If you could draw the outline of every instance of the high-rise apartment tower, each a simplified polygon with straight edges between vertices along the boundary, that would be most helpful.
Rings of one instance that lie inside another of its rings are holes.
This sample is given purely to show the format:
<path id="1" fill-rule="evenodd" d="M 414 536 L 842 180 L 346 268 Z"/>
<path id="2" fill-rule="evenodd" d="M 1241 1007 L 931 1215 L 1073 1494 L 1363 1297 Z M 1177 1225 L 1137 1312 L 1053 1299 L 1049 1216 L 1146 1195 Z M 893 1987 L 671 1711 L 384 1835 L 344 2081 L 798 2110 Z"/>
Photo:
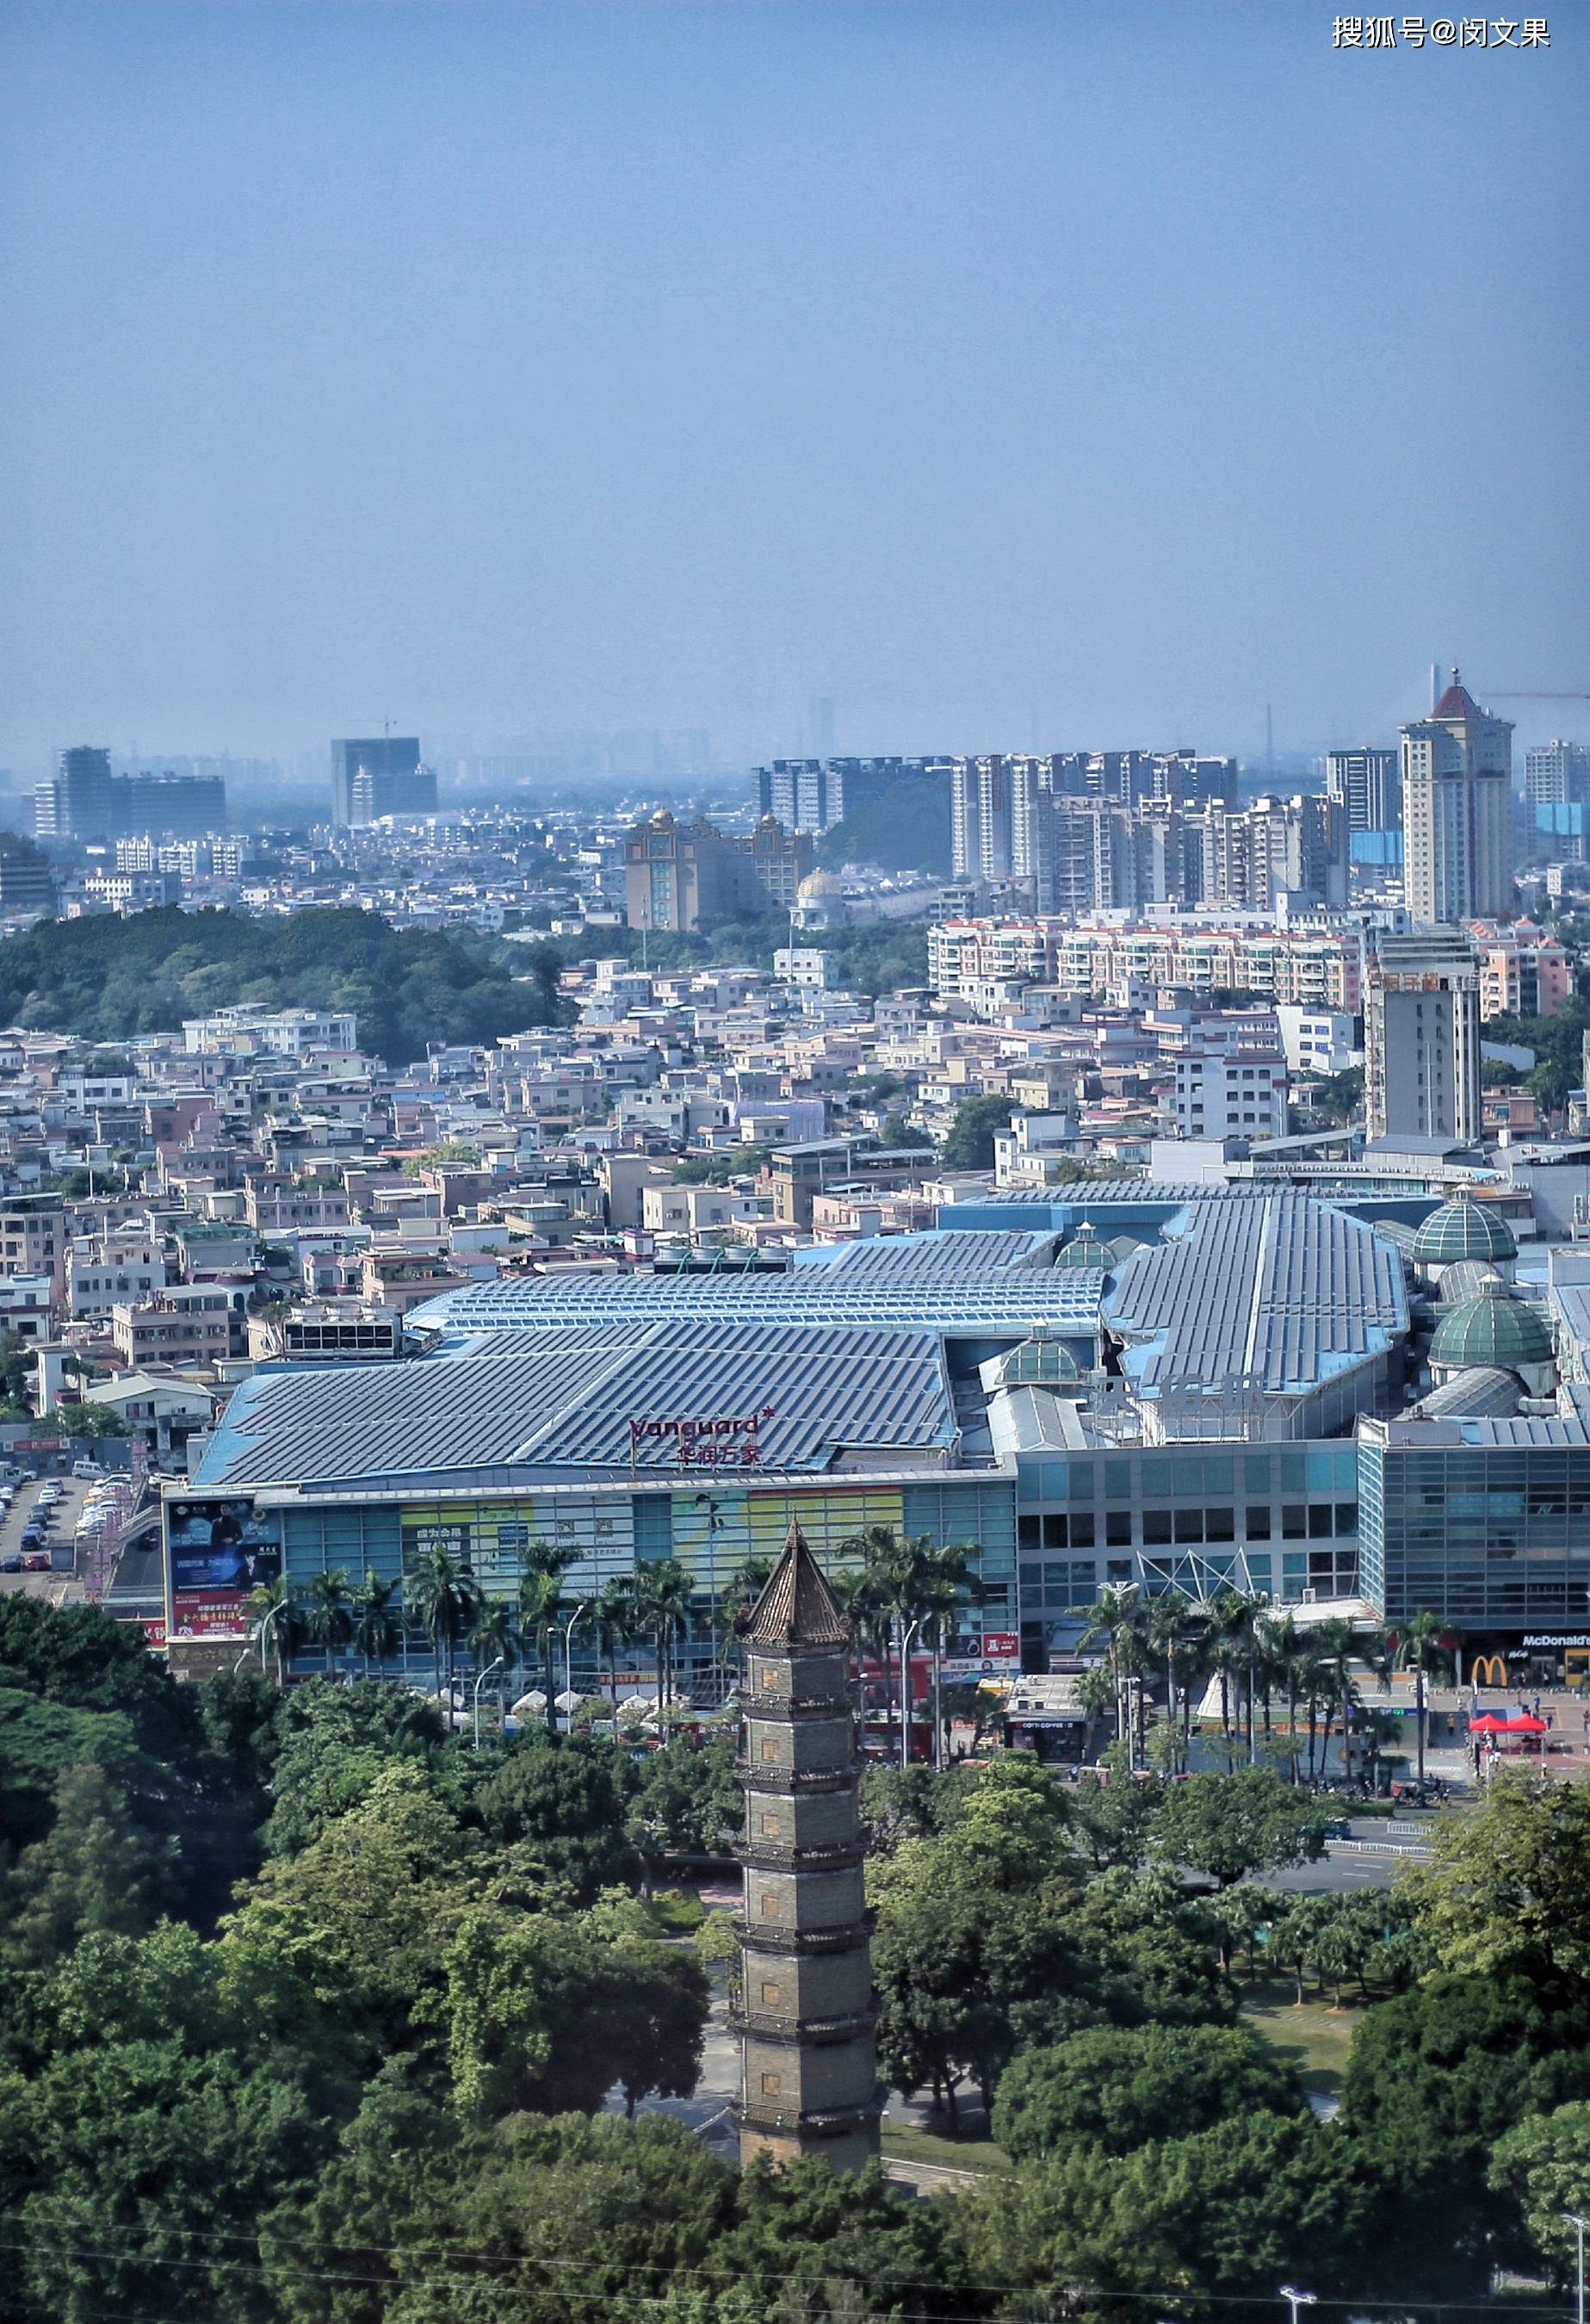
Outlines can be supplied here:
<path id="1" fill-rule="evenodd" d="M 1416 920 L 1450 924 L 1507 914 L 1513 906 L 1510 722 L 1491 716 L 1475 704 L 1453 670 L 1453 679 L 1429 717 L 1402 729 L 1405 900 Z"/>

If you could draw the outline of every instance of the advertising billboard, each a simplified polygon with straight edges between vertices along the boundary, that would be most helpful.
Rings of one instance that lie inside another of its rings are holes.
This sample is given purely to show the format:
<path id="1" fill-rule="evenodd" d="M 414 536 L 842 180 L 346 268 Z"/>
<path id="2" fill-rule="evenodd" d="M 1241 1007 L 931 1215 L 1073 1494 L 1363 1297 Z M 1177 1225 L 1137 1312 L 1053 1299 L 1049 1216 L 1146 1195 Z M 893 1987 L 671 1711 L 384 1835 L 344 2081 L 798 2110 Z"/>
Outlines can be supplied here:
<path id="1" fill-rule="evenodd" d="M 167 1508 L 168 1597 L 171 1638 L 245 1637 L 253 1619 L 251 1602 L 253 1591 L 280 1580 L 282 1566 L 280 1515 L 275 1511 L 258 1511 L 247 1499 L 173 1500 Z"/>

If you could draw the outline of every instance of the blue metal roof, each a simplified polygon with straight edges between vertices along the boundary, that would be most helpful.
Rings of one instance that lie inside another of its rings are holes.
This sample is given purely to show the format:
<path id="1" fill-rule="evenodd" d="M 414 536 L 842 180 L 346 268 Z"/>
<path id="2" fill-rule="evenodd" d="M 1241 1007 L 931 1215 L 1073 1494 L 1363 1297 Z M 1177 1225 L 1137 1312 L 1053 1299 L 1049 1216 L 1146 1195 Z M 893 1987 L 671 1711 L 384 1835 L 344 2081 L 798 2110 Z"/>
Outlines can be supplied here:
<path id="1" fill-rule="evenodd" d="M 1261 1202 L 1199 1202 L 1190 1207 L 1177 1234 L 1124 1263 L 1104 1308 L 1107 1327 L 1126 1343 L 1121 1364 L 1135 1393 L 1148 1397 L 1223 1392 L 1235 1385 L 1273 1394 L 1305 1395 L 1330 1378 L 1388 1350 L 1410 1322 L 1400 1259 L 1367 1225 L 1304 1196 L 1273 1194 Z"/>
<path id="2" fill-rule="evenodd" d="M 931 1331 L 831 1329 L 767 1325 L 712 1314 L 492 1333 L 443 1359 L 262 1373 L 238 1388 L 193 1480 L 194 1491 L 271 1485 L 390 1484 L 419 1474 L 510 1467 L 529 1479 L 680 1471 L 678 1439 L 664 1434 L 631 1443 L 630 1420 L 693 1421 L 760 1415 L 756 1469 L 735 1465 L 740 1437 L 723 1437 L 724 1462 L 705 1474 L 827 1470 L 844 1452 L 894 1452 L 909 1461 L 955 1451 L 959 1433 L 940 1340 Z"/>

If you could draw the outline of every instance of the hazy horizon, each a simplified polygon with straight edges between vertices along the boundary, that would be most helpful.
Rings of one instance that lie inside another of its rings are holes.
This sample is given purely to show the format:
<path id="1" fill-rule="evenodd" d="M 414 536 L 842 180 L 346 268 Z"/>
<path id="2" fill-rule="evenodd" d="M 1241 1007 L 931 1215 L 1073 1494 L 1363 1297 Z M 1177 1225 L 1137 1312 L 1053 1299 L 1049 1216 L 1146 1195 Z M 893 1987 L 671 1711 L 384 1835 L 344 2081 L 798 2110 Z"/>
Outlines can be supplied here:
<path id="1" fill-rule="evenodd" d="M 1268 701 L 1281 754 L 1388 735 L 1426 706 L 1429 661 L 1452 665 L 1530 739 L 1590 731 L 1590 703 L 1501 699 L 1586 687 L 1586 0 L 1552 11 L 1549 51 L 1333 52 L 1330 12 L 1307 5 L 141 5 L 4 11 L 7 537 L 0 612 L 10 643 L 0 759 L 25 784 L 63 743 L 276 759 L 294 780 L 332 734 L 395 730 L 473 739 L 706 733 L 718 768 L 815 748 L 814 696 L 833 702 L 832 747 L 845 753 L 1194 743 L 1260 760 Z"/>

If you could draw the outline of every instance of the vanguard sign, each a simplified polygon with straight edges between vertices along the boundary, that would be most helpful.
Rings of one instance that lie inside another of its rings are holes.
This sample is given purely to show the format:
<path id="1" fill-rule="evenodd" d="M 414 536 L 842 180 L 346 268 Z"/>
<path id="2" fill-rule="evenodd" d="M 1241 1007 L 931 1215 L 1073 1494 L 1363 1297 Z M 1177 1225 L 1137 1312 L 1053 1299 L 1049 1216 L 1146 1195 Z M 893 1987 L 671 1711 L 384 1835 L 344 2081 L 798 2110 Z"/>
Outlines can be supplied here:
<path id="1" fill-rule="evenodd" d="M 746 1415 L 649 1417 L 632 1416 L 629 1422 L 631 1471 L 636 1468 L 643 1444 L 666 1443 L 678 1466 L 749 1467 L 760 1465 L 759 1427 L 775 1417 L 775 1408 L 768 1404 Z"/>

